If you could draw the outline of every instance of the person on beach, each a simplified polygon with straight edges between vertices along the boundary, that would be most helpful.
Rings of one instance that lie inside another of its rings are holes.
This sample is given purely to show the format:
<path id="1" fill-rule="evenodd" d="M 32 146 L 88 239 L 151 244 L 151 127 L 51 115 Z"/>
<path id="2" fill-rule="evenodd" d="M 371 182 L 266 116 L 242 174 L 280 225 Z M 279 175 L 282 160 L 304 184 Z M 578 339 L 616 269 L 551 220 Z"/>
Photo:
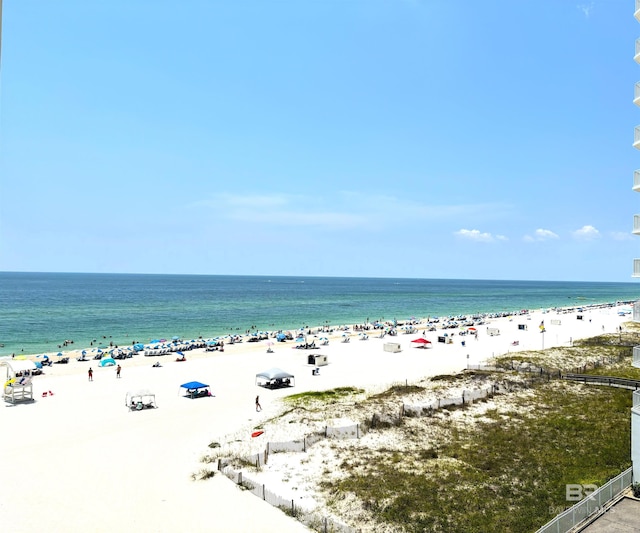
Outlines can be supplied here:
<path id="1" fill-rule="evenodd" d="M 259 401 L 259 396 L 256 396 L 255 402 L 256 410 L 257 412 L 262 410 L 262 408 Z"/>
<path id="2" fill-rule="evenodd" d="M 88 370 L 88 379 L 89 381 L 93 381 L 93 371 L 91 367 Z"/>
<path id="3" fill-rule="evenodd" d="M 116 377 L 119 378 L 121 377 L 121 367 L 122 366 L 118 365 L 116 371 Z"/>

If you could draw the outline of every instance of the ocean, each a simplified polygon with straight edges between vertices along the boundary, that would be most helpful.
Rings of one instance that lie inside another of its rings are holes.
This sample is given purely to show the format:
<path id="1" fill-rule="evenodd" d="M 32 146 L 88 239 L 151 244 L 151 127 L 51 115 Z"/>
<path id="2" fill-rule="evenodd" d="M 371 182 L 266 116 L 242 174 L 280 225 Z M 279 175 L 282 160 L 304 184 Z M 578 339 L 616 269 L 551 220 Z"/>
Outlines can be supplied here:
<path id="1" fill-rule="evenodd" d="M 637 283 L 518 281 L 258 276 L 154 275 L 122 274 L 36 273 L 0 272 L 0 348 L 0 356 L 56 352 L 65 340 L 75 341 L 65 349 L 80 349 L 103 344 L 130 345 L 135 341 L 146 343 L 153 339 L 179 337 L 187 340 L 201 336 L 206 338 L 254 329 L 259 331 L 363 323 L 367 321 L 417 318 L 560 307 L 576 307 L 593 304 L 637 300 L 640 296 L 640 287 Z"/>

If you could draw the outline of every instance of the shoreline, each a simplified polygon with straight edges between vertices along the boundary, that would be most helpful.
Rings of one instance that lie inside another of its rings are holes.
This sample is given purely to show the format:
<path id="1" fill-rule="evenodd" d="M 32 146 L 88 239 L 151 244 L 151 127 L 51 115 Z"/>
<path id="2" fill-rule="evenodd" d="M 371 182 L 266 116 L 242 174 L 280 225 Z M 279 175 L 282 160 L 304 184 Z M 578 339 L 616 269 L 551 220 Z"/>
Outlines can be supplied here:
<path id="1" fill-rule="evenodd" d="M 346 327 L 352 333 L 360 331 L 354 328 L 374 325 L 366 322 L 362 323 L 342 324 L 338 326 L 315 325 L 297 329 L 287 328 L 268 330 L 246 330 L 241 333 L 233 331 L 224 335 L 212 337 L 199 336 L 188 341 L 180 339 L 180 344 L 206 342 L 220 339 L 228 346 L 228 339 L 233 336 L 238 336 L 243 339 L 234 343 L 246 345 L 251 335 L 257 333 L 265 334 L 270 338 L 262 340 L 276 341 L 276 335 L 281 332 L 286 332 L 295 334 L 301 331 L 306 335 L 318 336 L 325 335 L 335 339 L 340 337 Z M 105 343 L 97 342 L 98 347 L 94 345 L 75 347 L 75 342 L 71 340 L 72 347 L 60 345 L 58 350 L 45 352 L 27 353 L 22 352 L 18 353 L 0 355 L 0 361 L 12 358 L 25 359 L 37 361 L 44 356 L 55 359 L 60 354 L 60 358 L 69 357 L 70 362 L 85 351 L 87 356 L 94 355 L 100 350 L 105 354 L 115 350 L 131 351 L 132 344 L 142 344 L 148 349 L 154 349 L 149 342 L 132 341 L 131 344 L 124 345 L 112 344 L 105 335 Z M 521 316 L 521 311 L 490 311 L 485 313 L 469 314 L 461 314 L 457 313 L 448 317 L 430 317 L 414 318 L 417 329 L 421 331 L 425 329 L 425 324 L 432 318 L 437 318 L 441 321 L 436 325 L 437 329 L 446 318 L 462 317 L 479 319 L 483 321 L 498 318 Z M 558 313 L 567 313 L 582 309 L 589 311 L 595 309 L 629 306 L 633 307 L 634 300 L 627 301 L 605 302 L 562 307 L 554 307 L 523 310 L 529 312 Z M 397 327 L 401 327 L 412 320 L 397 320 Z M 364 330 L 368 333 L 378 334 L 381 330 L 372 328 Z M 174 341 L 163 339 L 163 343 L 152 343 L 157 344 L 169 345 Z M 385 320 L 384 325 L 388 327 L 393 327 L 393 322 Z M 189 351 L 191 348 L 182 348 Z"/>
<path id="2" fill-rule="evenodd" d="M 627 318 L 618 314 L 622 306 L 611 303 L 585 309 L 582 321 L 575 310 L 561 309 L 554 312 L 532 311 L 527 315 L 501 316 L 477 328 L 478 336 L 454 334 L 452 343 L 437 342 L 444 330 L 428 331 L 424 334 L 431 342 L 429 349 L 417 348 L 413 341 L 423 336 L 422 330 L 381 339 L 372 334 L 364 341 L 356 333 L 347 344 L 336 337 L 314 350 L 296 349 L 295 342 L 275 343 L 271 354 L 263 342 L 234 344 L 221 352 L 205 352 L 203 348 L 186 353 L 186 362 L 176 362 L 172 356 L 157 357 L 137 356 L 122 361 L 122 375 L 119 379 L 114 368 L 73 361 L 65 365 L 54 364 L 33 380 L 34 402 L 15 405 L 4 403 L 3 421 L 15 437 L 0 440 L 0 452 L 8 459 L 0 489 L 0 522 L 12 524 L 12 530 L 21 533 L 77 531 L 81 530 L 167 533 L 182 529 L 187 519 L 196 524 L 208 524 L 214 530 L 234 532 L 263 531 L 298 532 L 309 531 L 303 525 L 219 475 L 205 481 L 193 481 L 191 476 L 207 467 L 199 460 L 209 452 L 208 443 L 236 440 L 252 444 L 251 431 L 280 415 L 283 409 L 282 398 L 291 394 L 350 386 L 376 393 L 391 384 L 458 372 L 500 354 L 569 345 L 573 340 L 616 331 Z M 275 366 L 295 375 L 295 387 L 272 390 L 256 386 L 256 374 Z M 125 404 L 126 393 L 138 389 L 150 389 L 156 396 L 157 408 L 132 413 Z M 181 391 L 180 384 L 196 380 L 209 385 L 214 396 L 190 400 Z M 38 513 L 33 513 L 33 501 L 15 488 L 15 480 L 32 480 L 43 498 L 38 499 Z M 315 376 L 307 359 L 308 354 L 327 354 L 328 364 Z M 96 521 L 91 512 L 100 501 L 92 487 L 96 487 L 109 510 Z M 394 354 L 383 349 L 386 342 L 399 343 L 401 351 Z M 94 368 L 93 382 L 87 379 L 88 364 Z M 490 336 L 487 327 L 500 329 L 500 335 Z M 281 429 L 284 434 L 293 431 L 286 423 Z M 256 394 L 263 411 L 255 410 Z M 546 331 L 542 335 L 539 326 L 544 319 Z M 215 518 L 211 517 L 212 501 L 215 505 Z M 128 516 L 124 527 L 120 517 Z M 160 360 L 161 368 L 151 367 Z"/>

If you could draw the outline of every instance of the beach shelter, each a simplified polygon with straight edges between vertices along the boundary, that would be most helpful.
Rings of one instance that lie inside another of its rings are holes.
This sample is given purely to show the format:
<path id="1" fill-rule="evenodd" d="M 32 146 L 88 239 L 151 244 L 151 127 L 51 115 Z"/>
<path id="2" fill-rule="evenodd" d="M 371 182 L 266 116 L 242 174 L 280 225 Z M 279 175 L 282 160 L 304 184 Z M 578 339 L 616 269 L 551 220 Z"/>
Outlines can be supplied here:
<path id="1" fill-rule="evenodd" d="M 101 367 L 111 366 L 115 366 L 116 364 L 115 360 L 112 358 L 108 357 L 100 360 L 100 363 L 99 363 Z"/>
<path id="2" fill-rule="evenodd" d="M 130 411 L 137 410 L 137 411 L 150 408 L 156 408 L 157 406 L 155 402 L 155 394 L 145 388 L 144 390 L 129 391 L 126 395 L 125 400 L 125 404 L 129 409 Z"/>
<path id="3" fill-rule="evenodd" d="M 424 338 L 421 337 L 416 339 L 410 342 L 420 345 L 417 347 L 424 348 L 425 348 L 432 343 L 428 340 Z"/>
<path id="4" fill-rule="evenodd" d="M 264 386 L 273 388 L 274 385 L 277 389 L 278 385 L 283 383 L 288 379 L 289 386 L 293 386 L 295 377 L 291 374 L 279 368 L 272 368 L 256 374 L 256 384 L 261 384 Z"/>
<path id="5" fill-rule="evenodd" d="M 189 381 L 191 382 L 184 383 L 180 385 L 180 388 L 186 389 L 185 397 L 193 399 L 208 396 L 212 396 L 208 389 L 209 385 L 198 381 Z"/>

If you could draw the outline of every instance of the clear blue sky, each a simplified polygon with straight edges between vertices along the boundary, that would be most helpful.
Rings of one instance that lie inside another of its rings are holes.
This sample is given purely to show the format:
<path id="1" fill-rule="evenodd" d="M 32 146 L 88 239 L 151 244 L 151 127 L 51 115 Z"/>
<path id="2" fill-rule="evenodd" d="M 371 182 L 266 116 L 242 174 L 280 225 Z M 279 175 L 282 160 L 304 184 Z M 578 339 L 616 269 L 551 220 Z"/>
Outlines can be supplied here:
<path id="1" fill-rule="evenodd" d="M 640 67 L 632 60 L 640 26 L 633 17 L 634 0 L 491 0 L 484 2 L 441 0 L 110 0 L 4 0 L 0 89 L 0 271 L 109 272 L 616 281 L 631 281 L 633 259 L 640 256 L 640 239 L 631 235 L 633 214 L 640 213 L 640 194 L 632 193 L 633 171 L 640 167 L 640 152 L 632 148 L 634 126 L 640 124 L 640 109 L 632 104 L 634 83 L 640 80 Z"/>

